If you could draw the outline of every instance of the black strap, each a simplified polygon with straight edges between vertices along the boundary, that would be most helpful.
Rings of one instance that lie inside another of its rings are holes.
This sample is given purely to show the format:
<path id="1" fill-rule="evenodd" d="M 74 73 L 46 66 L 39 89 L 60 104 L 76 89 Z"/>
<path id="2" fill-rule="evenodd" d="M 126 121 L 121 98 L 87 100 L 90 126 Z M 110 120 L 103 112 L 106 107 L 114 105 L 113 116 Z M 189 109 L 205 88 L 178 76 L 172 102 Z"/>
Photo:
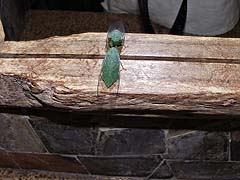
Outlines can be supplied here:
<path id="1" fill-rule="evenodd" d="M 177 35 L 181 35 L 183 34 L 186 22 L 187 14 L 187 0 L 183 0 L 182 4 L 179 11 L 174 23 L 170 31 L 170 34 Z"/>
<path id="2" fill-rule="evenodd" d="M 139 9 L 140 11 L 140 15 L 141 17 L 144 30 L 145 34 L 146 33 L 154 34 L 155 33 L 152 25 L 150 20 L 148 6 L 148 0 L 138 0 Z"/>

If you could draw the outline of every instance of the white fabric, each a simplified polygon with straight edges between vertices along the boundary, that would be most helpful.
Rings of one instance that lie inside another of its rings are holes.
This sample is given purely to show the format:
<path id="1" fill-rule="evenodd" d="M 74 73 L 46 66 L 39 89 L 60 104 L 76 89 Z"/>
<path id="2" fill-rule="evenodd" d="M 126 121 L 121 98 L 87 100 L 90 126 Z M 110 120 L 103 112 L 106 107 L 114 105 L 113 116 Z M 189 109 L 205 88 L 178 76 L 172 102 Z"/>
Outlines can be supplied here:
<path id="1" fill-rule="evenodd" d="M 188 11 L 186 24 L 185 28 L 185 32 L 198 35 L 215 35 L 222 34 L 232 29 L 236 24 L 238 22 L 240 9 L 239 4 L 239 0 L 188 0 Z M 171 28 L 174 22 L 182 2 L 182 0 L 149 0 L 149 12 L 151 20 L 157 23 L 166 27 Z M 119 13 L 129 13 L 138 14 L 139 11 L 138 6 L 138 0 L 105 0 L 102 4 L 106 11 L 110 12 Z"/>

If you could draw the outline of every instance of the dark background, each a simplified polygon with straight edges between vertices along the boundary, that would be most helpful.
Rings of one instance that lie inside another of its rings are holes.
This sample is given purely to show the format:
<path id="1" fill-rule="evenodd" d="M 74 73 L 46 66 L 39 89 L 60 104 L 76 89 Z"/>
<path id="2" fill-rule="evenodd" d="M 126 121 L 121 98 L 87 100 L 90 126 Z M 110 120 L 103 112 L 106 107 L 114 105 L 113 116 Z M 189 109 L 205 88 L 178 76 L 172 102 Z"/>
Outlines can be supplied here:
<path id="1" fill-rule="evenodd" d="M 31 7 L 31 9 L 37 9 L 56 10 L 62 10 L 81 11 L 92 11 L 99 12 L 103 11 L 103 8 L 102 8 L 100 3 L 104 1 L 102 0 L 32 0 Z"/>

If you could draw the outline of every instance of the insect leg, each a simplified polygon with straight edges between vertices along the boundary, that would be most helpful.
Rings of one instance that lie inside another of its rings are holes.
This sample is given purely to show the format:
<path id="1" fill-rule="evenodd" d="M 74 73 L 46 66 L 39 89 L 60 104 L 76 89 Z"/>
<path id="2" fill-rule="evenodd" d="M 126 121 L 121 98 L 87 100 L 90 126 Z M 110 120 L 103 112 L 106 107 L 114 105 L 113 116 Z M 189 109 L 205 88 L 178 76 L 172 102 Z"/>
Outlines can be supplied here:
<path id="1" fill-rule="evenodd" d="M 125 42 L 125 35 L 122 43 L 123 49 L 123 50 L 128 47 L 126 45 Z"/>
<path id="2" fill-rule="evenodd" d="M 124 70 L 126 70 L 123 66 L 121 62 L 120 63 L 122 68 L 121 71 Z"/>
<path id="3" fill-rule="evenodd" d="M 97 97 L 99 94 L 98 95 L 99 92 L 99 88 L 100 82 L 102 79 L 102 69 L 101 67 L 101 71 L 98 78 L 97 91 Z"/>
<path id="4" fill-rule="evenodd" d="M 119 89 L 120 87 L 120 71 L 118 74 L 118 79 L 117 92 L 116 96 L 118 96 Z"/>
<path id="5" fill-rule="evenodd" d="M 110 49 L 109 44 L 109 39 L 108 38 L 106 39 L 105 52 L 106 52 Z"/>

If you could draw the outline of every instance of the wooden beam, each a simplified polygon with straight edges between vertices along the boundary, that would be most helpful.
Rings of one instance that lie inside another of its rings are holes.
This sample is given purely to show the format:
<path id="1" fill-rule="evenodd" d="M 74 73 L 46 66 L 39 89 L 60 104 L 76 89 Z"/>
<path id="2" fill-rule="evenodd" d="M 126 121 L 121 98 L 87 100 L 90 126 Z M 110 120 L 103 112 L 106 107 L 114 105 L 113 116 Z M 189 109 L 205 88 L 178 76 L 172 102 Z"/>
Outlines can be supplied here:
<path id="1" fill-rule="evenodd" d="M 116 96 L 117 86 L 107 90 L 100 82 L 100 93 L 97 97 L 97 87 L 102 60 L 105 54 L 106 33 L 85 33 L 66 37 L 56 37 L 37 41 L 15 42 L 3 42 L 0 51 L 0 73 L 1 77 L 0 104 L 1 108 L 16 108 L 20 107 L 48 109 L 53 108 L 63 111 L 69 111 L 120 115 L 124 117 L 149 117 L 157 119 L 229 119 L 240 120 L 240 114 L 240 39 L 213 38 L 207 37 L 187 37 L 181 36 L 159 35 L 127 34 L 125 47 L 121 55 L 122 63 L 125 69 L 121 71 L 121 80 L 118 93 Z"/>

